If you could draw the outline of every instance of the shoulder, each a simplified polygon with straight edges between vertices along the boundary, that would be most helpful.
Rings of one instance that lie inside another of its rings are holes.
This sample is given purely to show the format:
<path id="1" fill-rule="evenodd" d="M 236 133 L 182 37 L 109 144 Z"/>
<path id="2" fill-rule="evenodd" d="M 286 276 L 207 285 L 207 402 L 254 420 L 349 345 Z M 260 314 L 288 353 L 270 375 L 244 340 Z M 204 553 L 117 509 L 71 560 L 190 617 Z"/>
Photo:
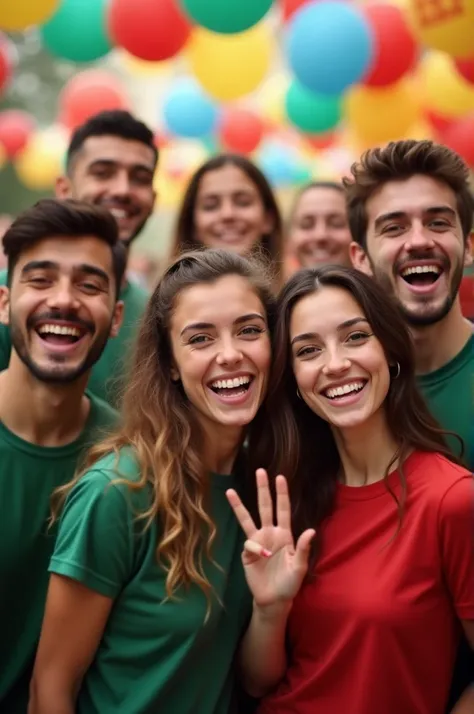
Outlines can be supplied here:
<path id="1" fill-rule="evenodd" d="M 412 472 L 418 482 L 423 483 L 423 489 L 431 504 L 438 509 L 440 516 L 452 512 L 469 510 L 473 505 L 472 497 L 474 496 L 474 478 L 472 473 L 467 469 L 452 462 L 444 456 L 438 453 L 418 452 L 411 456 L 414 460 L 414 467 Z"/>
<path id="2" fill-rule="evenodd" d="M 75 485 L 71 492 L 76 498 L 97 499 L 107 498 L 109 500 L 124 501 L 134 509 L 141 510 L 148 506 L 148 500 L 146 496 L 148 489 L 146 482 L 140 489 L 141 473 L 138 461 L 131 448 L 123 448 L 117 453 L 111 452 L 101 458 L 87 469 Z"/>
<path id="3" fill-rule="evenodd" d="M 91 404 L 91 419 L 95 425 L 115 427 L 119 422 L 119 413 L 108 403 L 87 390 L 86 391 L 86 395 L 89 399 Z"/>

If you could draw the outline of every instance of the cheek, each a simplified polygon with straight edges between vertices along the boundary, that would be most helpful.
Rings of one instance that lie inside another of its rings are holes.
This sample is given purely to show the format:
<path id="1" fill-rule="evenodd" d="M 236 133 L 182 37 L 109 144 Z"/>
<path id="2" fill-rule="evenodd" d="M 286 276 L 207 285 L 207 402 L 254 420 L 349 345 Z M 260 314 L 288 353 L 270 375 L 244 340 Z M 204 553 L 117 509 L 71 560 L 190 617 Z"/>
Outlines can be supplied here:
<path id="1" fill-rule="evenodd" d="M 313 392 L 319 370 L 309 362 L 303 362 L 295 361 L 293 364 L 294 375 L 300 392 Z"/>

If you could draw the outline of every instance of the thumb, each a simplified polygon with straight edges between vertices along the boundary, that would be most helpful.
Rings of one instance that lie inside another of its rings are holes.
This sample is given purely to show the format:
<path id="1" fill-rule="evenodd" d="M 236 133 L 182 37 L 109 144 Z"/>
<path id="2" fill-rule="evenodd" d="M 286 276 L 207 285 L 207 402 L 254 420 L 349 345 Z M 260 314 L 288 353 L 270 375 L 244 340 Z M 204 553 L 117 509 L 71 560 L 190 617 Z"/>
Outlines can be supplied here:
<path id="1" fill-rule="evenodd" d="M 309 556 L 312 542 L 317 532 L 313 529 L 308 529 L 301 534 L 298 540 L 296 545 L 295 556 L 298 566 L 305 570 L 307 569 Z"/>

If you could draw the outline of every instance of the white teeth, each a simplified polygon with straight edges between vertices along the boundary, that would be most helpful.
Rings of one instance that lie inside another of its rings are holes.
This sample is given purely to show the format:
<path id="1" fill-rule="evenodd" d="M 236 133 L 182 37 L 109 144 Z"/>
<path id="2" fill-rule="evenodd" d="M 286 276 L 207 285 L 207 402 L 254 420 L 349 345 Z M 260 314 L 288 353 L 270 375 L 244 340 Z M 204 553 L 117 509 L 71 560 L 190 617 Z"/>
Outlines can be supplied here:
<path id="1" fill-rule="evenodd" d="M 402 272 L 402 278 L 413 274 L 432 273 L 438 275 L 442 272 L 438 265 L 424 265 L 422 266 L 414 266 L 406 268 Z"/>
<path id="2" fill-rule="evenodd" d="M 81 337 L 81 332 L 78 328 L 61 326 L 56 325 L 52 324 L 46 325 L 41 325 L 38 330 L 39 334 L 49 334 L 68 335 L 76 337 Z"/>
<path id="3" fill-rule="evenodd" d="M 364 382 L 355 382 L 348 384 L 342 386 L 328 389 L 323 393 L 329 398 L 333 398 L 347 395 L 348 394 L 359 391 L 364 387 Z"/>
<path id="4" fill-rule="evenodd" d="M 217 380 L 211 384 L 211 387 L 220 389 L 224 389 L 229 388 L 227 389 L 235 388 L 241 386 L 250 382 L 250 376 L 240 376 L 242 377 L 237 377 L 233 379 L 221 380 Z"/>
<path id="5" fill-rule="evenodd" d="M 116 220 L 119 220 L 127 217 L 127 212 L 123 210 L 119 209 L 111 208 L 109 210 Z"/>

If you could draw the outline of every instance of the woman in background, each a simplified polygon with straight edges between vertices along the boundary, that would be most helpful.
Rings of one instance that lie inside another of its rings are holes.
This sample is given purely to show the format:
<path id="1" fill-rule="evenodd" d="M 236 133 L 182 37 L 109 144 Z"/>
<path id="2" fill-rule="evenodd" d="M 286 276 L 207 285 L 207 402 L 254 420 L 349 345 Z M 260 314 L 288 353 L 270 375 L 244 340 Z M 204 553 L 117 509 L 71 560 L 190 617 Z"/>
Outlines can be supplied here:
<path id="1" fill-rule="evenodd" d="M 172 249 L 173 257 L 185 251 L 199 247 L 226 249 L 247 256 L 257 249 L 262 249 L 266 257 L 271 263 L 277 285 L 280 280 L 283 256 L 282 222 L 279 209 L 271 187 L 262 172 L 249 160 L 240 155 L 223 154 L 210 159 L 199 168 L 190 180 L 179 211 Z"/>

